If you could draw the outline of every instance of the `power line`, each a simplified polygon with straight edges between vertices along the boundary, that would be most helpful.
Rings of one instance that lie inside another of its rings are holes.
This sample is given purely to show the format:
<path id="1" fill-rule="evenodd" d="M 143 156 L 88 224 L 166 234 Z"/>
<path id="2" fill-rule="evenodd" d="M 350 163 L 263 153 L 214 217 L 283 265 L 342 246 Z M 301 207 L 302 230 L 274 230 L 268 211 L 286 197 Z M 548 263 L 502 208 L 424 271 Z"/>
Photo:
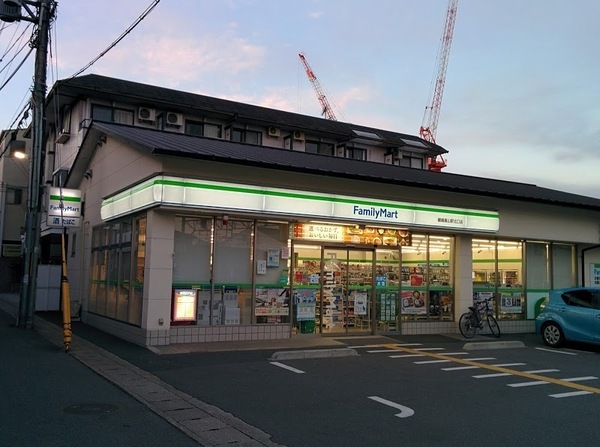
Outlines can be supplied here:
<path id="1" fill-rule="evenodd" d="M 0 86 L 0 91 L 5 87 L 19 70 L 26 61 L 31 53 L 32 53 L 34 48 L 30 47 L 29 51 L 17 67 L 9 76 L 7 80 L 1 85 Z"/>
<path id="2" fill-rule="evenodd" d="M 82 73 L 90 67 L 113 48 L 143 20 L 158 4 L 161 0 L 154 0 L 152 4 L 143 12 L 129 28 L 124 32 L 108 47 L 95 58 L 85 66 L 75 73 L 68 79 L 72 79 Z"/>

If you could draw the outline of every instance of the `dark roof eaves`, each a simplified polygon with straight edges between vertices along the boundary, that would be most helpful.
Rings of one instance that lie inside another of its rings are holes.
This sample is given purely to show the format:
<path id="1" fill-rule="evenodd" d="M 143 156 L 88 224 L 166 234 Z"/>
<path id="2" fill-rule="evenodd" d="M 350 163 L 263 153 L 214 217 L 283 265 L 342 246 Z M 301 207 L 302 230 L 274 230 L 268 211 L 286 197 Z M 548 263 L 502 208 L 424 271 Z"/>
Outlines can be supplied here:
<path id="1" fill-rule="evenodd" d="M 343 164 L 345 168 L 336 169 L 323 161 L 325 156 L 293 151 L 288 149 L 249 145 L 222 140 L 217 140 L 180 134 L 107 123 L 94 123 L 93 127 L 104 131 L 121 140 L 155 155 L 209 160 L 226 163 L 313 174 L 407 186 L 432 190 L 499 198 L 531 203 L 541 203 L 600 211 L 600 200 L 593 198 L 539 187 L 532 184 L 469 176 L 460 174 L 426 171 L 377 163 L 331 157 L 338 165 Z M 183 143 L 192 144 L 193 152 L 165 147 L 171 139 L 173 147 L 182 147 Z M 215 150 L 202 152 L 201 143 L 217 144 Z M 241 146 L 245 149 L 231 155 L 219 155 L 218 151 L 224 153 L 237 150 Z M 252 148 L 259 148 L 264 156 L 258 157 Z M 303 163 L 293 163 L 299 157 Z M 319 157 L 319 162 L 315 162 L 314 157 Z M 392 170 L 399 175 L 391 175 Z"/>

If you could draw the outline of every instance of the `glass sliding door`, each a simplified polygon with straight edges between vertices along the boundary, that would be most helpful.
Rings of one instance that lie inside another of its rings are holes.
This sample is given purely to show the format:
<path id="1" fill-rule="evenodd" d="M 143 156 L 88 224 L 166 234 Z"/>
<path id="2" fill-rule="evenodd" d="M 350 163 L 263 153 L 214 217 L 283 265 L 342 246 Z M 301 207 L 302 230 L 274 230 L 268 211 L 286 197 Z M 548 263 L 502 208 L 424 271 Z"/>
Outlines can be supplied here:
<path id="1" fill-rule="evenodd" d="M 323 252 L 323 272 L 322 285 L 319 303 L 316 304 L 320 309 L 320 324 L 323 333 L 337 333 L 372 332 L 373 318 L 373 250 L 342 249 L 338 248 L 324 247 Z"/>

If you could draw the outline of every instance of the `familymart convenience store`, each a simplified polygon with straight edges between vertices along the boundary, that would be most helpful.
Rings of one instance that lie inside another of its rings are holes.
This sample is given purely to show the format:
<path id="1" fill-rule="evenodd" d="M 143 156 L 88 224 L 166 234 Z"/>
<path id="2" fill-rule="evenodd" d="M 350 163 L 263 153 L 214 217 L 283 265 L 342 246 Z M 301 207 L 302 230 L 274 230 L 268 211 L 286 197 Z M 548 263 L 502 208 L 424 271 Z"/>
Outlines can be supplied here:
<path id="1" fill-rule="evenodd" d="M 525 241 L 517 239 L 499 241 L 496 235 L 500 223 L 497 211 L 440 206 L 231 183 L 159 175 L 104 200 L 101 209 L 102 224 L 94 228 L 89 309 L 91 319 L 106 317 L 140 327 L 137 341 L 147 345 L 192 342 L 283 338 L 302 333 L 345 334 L 399 331 L 406 333 L 440 333 L 457 332 L 456 320 L 478 294 L 496 296 L 496 314 L 512 322 L 527 320 L 534 307 L 528 303 L 523 283 Z M 116 249 L 104 236 L 110 232 L 127 256 L 111 256 L 109 252 Z M 126 272 L 110 282 L 104 271 Z"/>

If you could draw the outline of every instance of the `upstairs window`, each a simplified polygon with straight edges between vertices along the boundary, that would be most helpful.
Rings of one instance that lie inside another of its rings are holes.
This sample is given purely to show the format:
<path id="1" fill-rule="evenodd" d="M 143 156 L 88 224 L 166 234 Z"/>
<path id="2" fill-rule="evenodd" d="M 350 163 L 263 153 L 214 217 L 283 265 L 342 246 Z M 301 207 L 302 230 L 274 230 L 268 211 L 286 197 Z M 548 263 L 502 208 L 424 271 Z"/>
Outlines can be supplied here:
<path id="1" fill-rule="evenodd" d="M 21 188 L 11 187 L 7 187 L 6 192 L 6 204 L 13 205 L 18 205 L 22 204 L 23 194 L 23 189 Z"/>
<path id="2" fill-rule="evenodd" d="M 257 145 L 261 145 L 262 141 L 262 133 L 257 131 L 245 130 L 247 129 L 231 128 L 231 141 L 235 142 L 252 144 Z"/>
<path id="3" fill-rule="evenodd" d="M 351 147 L 346 147 L 345 152 L 345 158 L 355 159 L 358 160 L 367 161 L 367 153 L 366 149 Z"/>
<path id="4" fill-rule="evenodd" d="M 334 145 L 330 143 L 327 143 L 315 141 L 309 141 L 307 140 L 305 144 L 305 152 L 310 153 L 314 153 L 322 155 L 327 155 L 334 156 Z"/>
<path id="5" fill-rule="evenodd" d="M 402 157 L 398 159 L 398 165 L 400 166 L 421 169 L 423 169 L 424 165 L 423 164 L 423 160 L 422 158 L 407 156 L 408 155 L 403 155 Z"/>
<path id="6" fill-rule="evenodd" d="M 134 121 L 134 112 L 130 110 L 114 108 L 109 106 L 97 105 L 92 105 L 92 119 L 99 121 L 110 122 L 122 124 L 133 125 Z"/>
<path id="7" fill-rule="evenodd" d="M 193 121 L 186 121 L 185 126 L 185 133 L 189 135 L 206 137 L 211 138 L 221 138 L 222 132 L 222 127 L 219 125 L 205 123 Z"/>

